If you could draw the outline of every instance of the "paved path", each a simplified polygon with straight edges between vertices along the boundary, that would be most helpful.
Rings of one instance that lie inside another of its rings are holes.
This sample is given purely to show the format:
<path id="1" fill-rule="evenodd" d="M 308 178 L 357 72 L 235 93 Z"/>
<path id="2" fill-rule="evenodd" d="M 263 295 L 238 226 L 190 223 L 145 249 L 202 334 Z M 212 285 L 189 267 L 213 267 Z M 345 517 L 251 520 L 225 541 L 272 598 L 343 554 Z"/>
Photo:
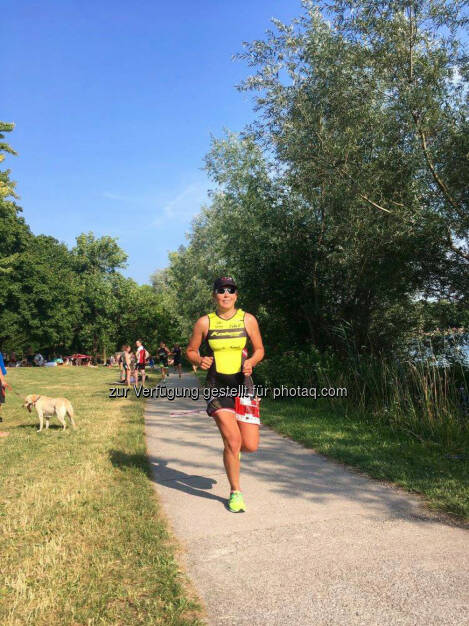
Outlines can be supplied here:
<path id="1" fill-rule="evenodd" d="M 185 566 L 207 608 L 208 623 L 216 625 L 381 625 L 469 625 L 469 533 L 426 513 L 417 498 L 351 471 L 263 427 L 260 450 L 254 455 L 243 454 L 241 484 L 248 510 L 245 514 L 231 514 L 223 507 L 230 489 L 223 468 L 221 438 L 214 422 L 203 413 L 204 401 L 152 399 L 148 401 L 145 417 L 148 453 L 153 469 L 155 488 L 176 534 L 186 551 Z M 171 376 L 167 385 L 198 386 L 195 377 L 185 373 L 181 381 Z"/>

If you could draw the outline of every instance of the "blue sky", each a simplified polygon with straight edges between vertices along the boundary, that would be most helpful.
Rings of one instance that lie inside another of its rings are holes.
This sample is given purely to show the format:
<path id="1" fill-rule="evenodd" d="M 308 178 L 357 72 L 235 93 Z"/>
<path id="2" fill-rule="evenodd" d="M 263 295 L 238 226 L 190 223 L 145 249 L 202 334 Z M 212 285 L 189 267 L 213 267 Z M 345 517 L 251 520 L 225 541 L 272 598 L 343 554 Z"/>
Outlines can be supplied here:
<path id="1" fill-rule="evenodd" d="M 119 0 L 18 1 L 3 3 L 1 31 L 3 65 L 2 120 L 17 124 L 8 139 L 19 155 L 7 158 L 6 165 L 12 170 L 24 215 L 33 232 L 49 234 L 71 246 L 80 232 L 94 231 L 98 235 L 116 236 L 129 257 L 126 273 L 140 283 L 148 282 L 151 272 L 167 265 L 167 253 L 184 243 L 192 218 L 206 200 L 210 183 L 201 168 L 210 144 L 210 133 L 220 137 L 224 127 L 239 132 L 252 118 L 252 96 L 237 91 L 234 86 L 250 72 L 244 62 L 232 61 L 232 55 L 242 49 L 242 42 L 262 38 L 273 16 L 286 21 L 301 13 L 300 0 L 207 0 L 171 2 L 143 0 L 130 3 Z"/>

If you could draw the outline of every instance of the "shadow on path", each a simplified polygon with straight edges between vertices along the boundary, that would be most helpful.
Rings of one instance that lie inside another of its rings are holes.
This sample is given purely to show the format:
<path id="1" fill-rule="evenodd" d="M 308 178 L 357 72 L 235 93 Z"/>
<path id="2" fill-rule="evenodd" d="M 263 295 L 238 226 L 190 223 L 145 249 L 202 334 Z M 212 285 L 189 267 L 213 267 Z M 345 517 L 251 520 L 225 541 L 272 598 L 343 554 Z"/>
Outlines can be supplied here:
<path id="1" fill-rule="evenodd" d="M 269 491 L 289 500 L 301 498 L 317 505 L 325 505 L 337 498 L 363 504 L 366 508 L 364 514 L 370 517 L 385 513 L 392 518 L 405 519 L 426 524 L 438 522 L 451 526 L 461 526 L 460 522 L 439 512 L 426 509 L 419 498 L 391 485 L 386 481 L 371 478 L 365 473 L 337 460 L 328 458 L 276 433 L 264 425 L 261 429 L 261 443 L 258 451 L 252 455 L 246 455 L 244 469 L 253 477 L 265 484 Z M 174 478 L 176 486 L 180 477 L 186 492 L 200 495 L 199 491 L 189 488 L 186 482 L 191 475 L 178 470 L 164 469 L 168 462 L 174 462 L 178 467 L 194 469 L 194 465 L 199 465 L 210 473 L 220 472 L 219 460 L 222 449 L 222 441 L 210 436 L 215 424 L 193 414 L 180 414 L 169 418 L 175 428 L 161 428 L 157 433 L 152 427 L 167 424 L 169 412 L 173 409 L 175 403 L 160 400 L 148 403 L 146 409 L 147 441 L 157 438 L 164 451 L 166 444 L 171 447 L 174 458 L 159 459 L 149 455 L 149 461 L 158 470 L 153 478 L 155 482 L 171 486 L 170 482 Z M 192 408 L 197 411 L 201 406 L 182 399 L 179 403 L 178 410 Z M 198 450 L 196 463 L 192 450 Z M 201 496 L 218 499 L 208 494 Z M 173 449 L 176 442 L 179 450 Z M 173 472 L 173 478 L 169 475 L 169 471 Z"/>
<path id="2" fill-rule="evenodd" d="M 136 454 L 130 455 L 124 452 L 117 450 L 110 450 L 110 459 L 113 465 L 119 469 L 128 468 L 136 468 L 142 471 L 157 484 L 163 484 L 167 487 L 181 491 L 191 495 L 226 503 L 226 499 L 220 497 L 208 492 L 218 482 L 214 479 L 199 475 L 189 474 L 172 468 L 168 466 L 168 461 L 160 459 L 154 456 L 142 454 Z"/>

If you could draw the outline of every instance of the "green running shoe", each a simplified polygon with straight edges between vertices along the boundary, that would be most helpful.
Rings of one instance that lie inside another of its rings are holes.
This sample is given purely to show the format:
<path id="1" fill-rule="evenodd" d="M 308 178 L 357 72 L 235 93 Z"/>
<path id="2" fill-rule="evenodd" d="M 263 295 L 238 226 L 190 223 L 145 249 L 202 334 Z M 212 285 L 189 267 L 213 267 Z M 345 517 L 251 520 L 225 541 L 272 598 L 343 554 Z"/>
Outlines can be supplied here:
<path id="1" fill-rule="evenodd" d="M 230 493 L 230 496 L 228 504 L 228 508 L 231 512 L 235 513 L 244 512 L 246 511 L 246 507 L 241 492 L 235 491 Z"/>

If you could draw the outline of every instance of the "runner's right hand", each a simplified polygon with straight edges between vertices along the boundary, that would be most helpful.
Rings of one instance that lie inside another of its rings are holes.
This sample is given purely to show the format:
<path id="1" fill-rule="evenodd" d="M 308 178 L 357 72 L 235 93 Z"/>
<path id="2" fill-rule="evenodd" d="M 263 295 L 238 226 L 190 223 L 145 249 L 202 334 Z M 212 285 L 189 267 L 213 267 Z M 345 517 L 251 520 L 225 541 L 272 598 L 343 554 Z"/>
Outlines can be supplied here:
<path id="1" fill-rule="evenodd" d="M 206 370 L 208 370 L 211 366 L 213 362 L 213 358 L 215 357 L 203 357 L 200 363 L 200 365 L 201 369 Z"/>

